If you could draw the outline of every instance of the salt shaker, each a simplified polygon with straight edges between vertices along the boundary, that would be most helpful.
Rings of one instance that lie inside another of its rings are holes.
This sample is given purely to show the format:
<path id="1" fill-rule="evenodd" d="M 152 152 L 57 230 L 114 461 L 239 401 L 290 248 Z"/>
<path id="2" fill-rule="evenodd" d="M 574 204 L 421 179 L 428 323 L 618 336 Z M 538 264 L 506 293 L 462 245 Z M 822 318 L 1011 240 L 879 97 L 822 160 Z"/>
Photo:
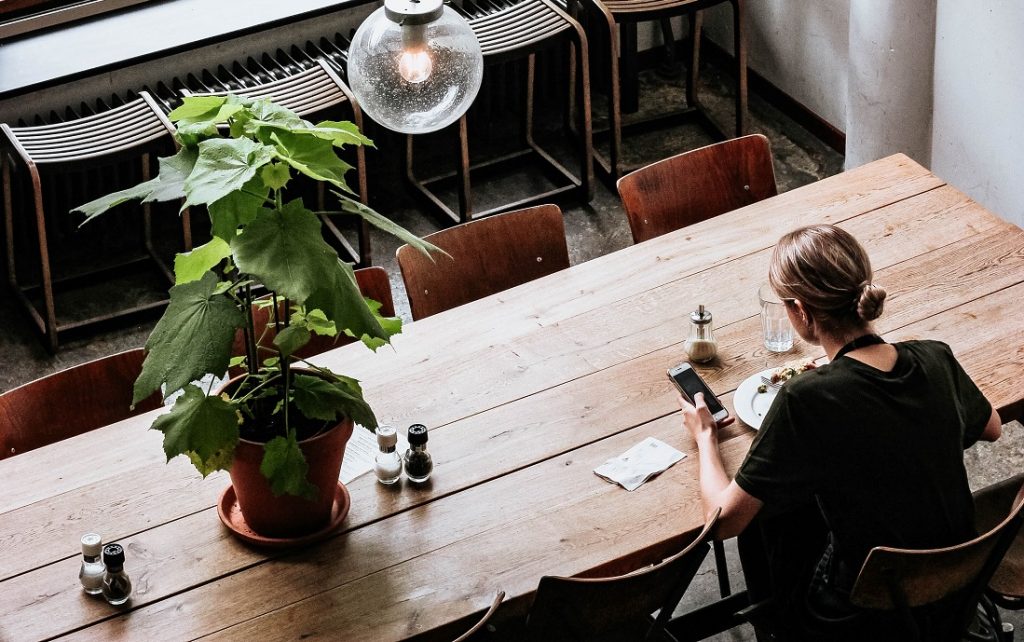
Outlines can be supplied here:
<path id="1" fill-rule="evenodd" d="M 421 483 L 428 480 L 434 467 L 431 456 L 426 449 L 426 444 L 428 440 L 427 427 L 421 424 L 414 424 L 409 427 L 408 434 L 409 448 L 405 455 L 405 470 L 410 481 Z"/>
<path id="2" fill-rule="evenodd" d="M 386 485 L 391 485 L 398 481 L 401 475 L 403 467 L 402 457 L 397 451 L 397 430 L 391 425 L 381 425 L 375 430 L 379 451 L 375 457 L 374 470 L 379 482 Z"/>
<path id="3" fill-rule="evenodd" d="M 81 537 L 81 544 L 83 559 L 80 570 L 79 578 L 85 592 L 92 595 L 102 594 L 102 586 L 105 567 L 100 557 L 102 545 L 101 536 L 95 533 L 87 533 Z"/>
<path id="4" fill-rule="evenodd" d="M 685 342 L 685 348 L 691 361 L 701 363 L 714 359 L 717 354 L 718 345 L 713 333 L 711 312 L 706 310 L 704 305 L 699 305 L 697 310 L 692 312 L 690 316 L 691 324 L 689 335 Z"/>
<path id="5" fill-rule="evenodd" d="M 122 605 L 129 599 L 132 588 L 130 578 L 124 570 L 125 555 L 123 547 L 118 544 L 109 544 L 103 547 L 103 559 L 106 569 L 103 576 L 102 589 L 103 596 L 112 605 Z"/>

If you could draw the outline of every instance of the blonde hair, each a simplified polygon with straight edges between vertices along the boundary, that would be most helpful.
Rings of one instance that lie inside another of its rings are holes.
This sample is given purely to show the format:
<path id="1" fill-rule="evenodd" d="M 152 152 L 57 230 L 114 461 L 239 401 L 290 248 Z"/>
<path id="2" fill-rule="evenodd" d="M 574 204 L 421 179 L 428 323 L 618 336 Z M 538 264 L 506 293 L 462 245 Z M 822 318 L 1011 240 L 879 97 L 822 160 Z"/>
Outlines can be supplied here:
<path id="1" fill-rule="evenodd" d="M 789 232 L 779 240 L 772 255 L 769 276 L 770 285 L 781 298 L 798 300 L 825 332 L 835 335 L 862 328 L 882 314 L 886 290 L 872 283 L 872 269 L 866 251 L 850 233 L 833 225 L 822 224 L 804 227 Z"/>

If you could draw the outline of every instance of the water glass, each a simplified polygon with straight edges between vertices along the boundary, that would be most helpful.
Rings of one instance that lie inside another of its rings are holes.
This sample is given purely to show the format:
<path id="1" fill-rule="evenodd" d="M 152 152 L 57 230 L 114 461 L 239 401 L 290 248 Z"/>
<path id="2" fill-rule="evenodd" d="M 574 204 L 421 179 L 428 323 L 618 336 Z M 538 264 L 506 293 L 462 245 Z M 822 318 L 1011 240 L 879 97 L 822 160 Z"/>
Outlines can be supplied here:
<path id="1" fill-rule="evenodd" d="M 770 352 L 786 352 L 792 349 L 794 341 L 794 332 L 789 320 L 785 305 L 768 284 L 763 284 L 758 291 L 761 309 L 760 315 L 763 332 L 764 345 Z"/>

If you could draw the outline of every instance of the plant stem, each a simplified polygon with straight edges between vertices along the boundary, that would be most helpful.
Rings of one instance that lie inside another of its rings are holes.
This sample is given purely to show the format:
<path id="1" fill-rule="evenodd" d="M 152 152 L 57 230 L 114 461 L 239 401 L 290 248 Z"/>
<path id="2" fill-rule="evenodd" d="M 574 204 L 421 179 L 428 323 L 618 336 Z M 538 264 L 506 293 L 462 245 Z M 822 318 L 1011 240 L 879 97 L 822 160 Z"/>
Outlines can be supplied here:
<path id="1" fill-rule="evenodd" d="M 273 376 L 267 376 L 266 378 L 247 392 L 240 398 L 236 399 L 231 399 L 238 404 L 241 404 L 248 400 L 253 394 L 271 383 L 275 382 L 277 378 Z"/>
<path id="2" fill-rule="evenodd" d="M 242 297 L 246 322 L 244 329 L 247 369 L 250 375 L 257 374 L 259 365 L 256 344 L 254 322 L 252 311 L 252 299 L 251 286 L 247 283 L 243 288 L 243 297 Z"/>
<path id="3" fill-rule="evenodd" d="M 253 196 L 257 198 L 263 199 L 264 203 L 270 205 L 275 205 L 275 201 L 263 195 L 244 189 L 239 190 L 248 195 Z"/>

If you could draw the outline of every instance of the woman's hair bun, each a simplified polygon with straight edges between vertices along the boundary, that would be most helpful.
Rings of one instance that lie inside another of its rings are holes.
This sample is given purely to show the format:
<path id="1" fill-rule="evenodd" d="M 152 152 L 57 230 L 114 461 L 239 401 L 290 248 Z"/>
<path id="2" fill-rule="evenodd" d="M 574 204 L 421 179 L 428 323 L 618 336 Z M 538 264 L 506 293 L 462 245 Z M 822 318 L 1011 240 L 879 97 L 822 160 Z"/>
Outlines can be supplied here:
<path id="1" fill-rule="evenodd" d="M 868 322 L 878 318 L 882 314 L 885 300 L 887 293 L 884 288 L 870 283 L 863 286 L 856 306 L 857 314 L 863 321 Z"/>

